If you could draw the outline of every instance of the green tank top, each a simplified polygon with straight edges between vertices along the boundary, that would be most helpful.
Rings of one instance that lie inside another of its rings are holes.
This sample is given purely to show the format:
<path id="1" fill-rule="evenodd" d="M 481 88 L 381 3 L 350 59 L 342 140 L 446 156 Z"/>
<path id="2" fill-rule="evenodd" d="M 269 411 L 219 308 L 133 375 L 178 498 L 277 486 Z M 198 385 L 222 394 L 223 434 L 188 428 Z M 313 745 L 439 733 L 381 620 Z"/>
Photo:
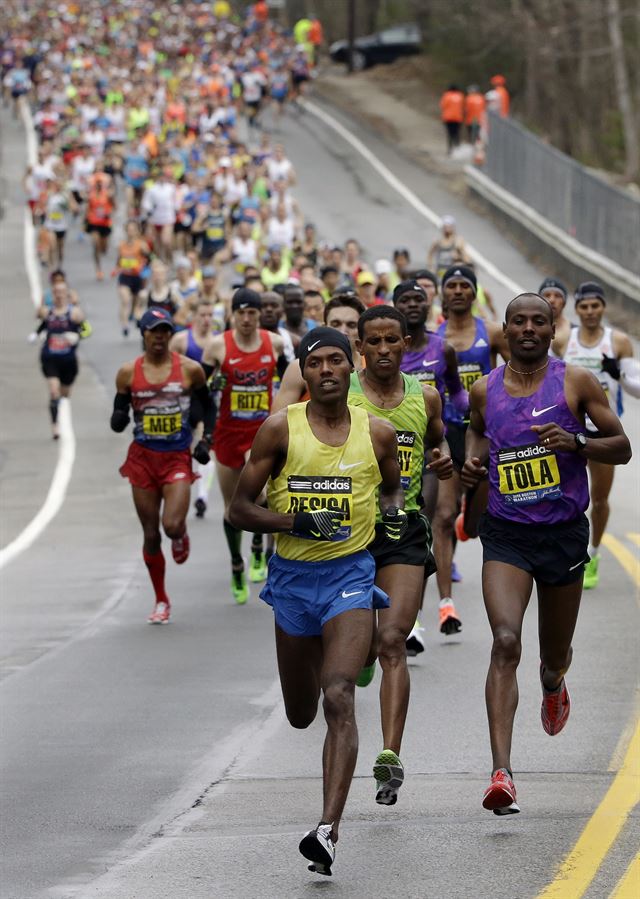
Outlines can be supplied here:
<path id="1" fill-rule="evenodd" d="M 287 457 L 284 467 L 277 477 L 269 480 L 267 490 L 268 507 L 273 511 L 288 514 L 325 508 L 334 509 L 343 512 L 343 523 L 332 541 L 315 541 L 281 533 L 276 535 L 277 553 L 284 558 L 302 561 L 320 561 L 350 555 L 365 549 L 374 538 L 377 502 L 377 488 L 381 480 L 380 470 L 371 441 L 368 413 L 364 409 L 350 408 L 351 426 L 348 438 L 341 446 L 333 447 L 320 442 L 314 434 L 307 420 L 307 402 L 290 405 L 287 410 L 289 436 Z"/>
<path id="2" fill-rule="evenodd" d="M 361 407 L 376 416 L 390 421 L 396 430 L 398 446 L 398 457 L 401 473 L 401 481 L 405 496 L 405 511 L 418 511 L 421 507 L 422 476 L 424 461 L 424 438 L 427 426 L 427 418 L 422 388 L 416 377 L 402 373 L 404 385 L 404 397 L 401 403 L 393 409 L 383 409 L 377 406 L 365 395 L 357 371 L 351 374 L 351 381 L 348 399 L 349 406 Z"/>

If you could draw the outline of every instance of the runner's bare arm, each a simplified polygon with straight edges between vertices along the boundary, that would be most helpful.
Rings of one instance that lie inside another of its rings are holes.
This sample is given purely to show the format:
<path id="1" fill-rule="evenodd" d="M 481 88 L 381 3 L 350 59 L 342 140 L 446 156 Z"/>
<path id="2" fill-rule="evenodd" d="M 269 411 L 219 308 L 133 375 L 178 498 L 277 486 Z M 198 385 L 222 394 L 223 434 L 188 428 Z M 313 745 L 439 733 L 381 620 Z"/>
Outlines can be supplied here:
<path id="1" fill-rule="evenodd" d="M 618 418 L 610 408 L 606 394 L 594 374 L 586 369 L 572 365 L 567 367 L 565 378 L 565 394 L 569 407 L 580 422 L 587 414 L 601 435 L 594 439 L 587 434 L 586 446 L 580 450 L 573 435 L 554 423 L 531 427 L 542 444 L 543 440 L 547 449 L 565 452 L 579 452 L 584 458 L 612 465 L 627 464 L 631 458 L 631 446 Z"/>
<path id="2" fill-rule="evenodd" d="M 468 392 L 463 388 L 458 371 L 456 352 L 449 342 L 445 342 L 444 347 L 444 356 L 446 364 L 446 368 L 444 374 L 444 381 L 451 400 L 457 411 L 466 416 L 468 410 L 469 402 Z"/>
<path id="3" fill-rule="evenodd" d="M 476 486 L 478 482 L 486 477 L 488 472 L 487 466 L 489 455 L 489 443 L 485 435 L 485 424 L 484 417 L 486 405 L 487 385 L 487 375 L 474 382 L 469 392 L 470 402 L 470 422 L 466 436 L 465 451 L 466 459 L 460 474 L 462 483 L 468 488 Z"/>
<path id="4" fill-rule="evenodd" d="M 188 332 L 184 330 L 173 334 L 169 344 L 169 350 L 183 354 L 186 352 Z"/>
<path id="5" fill-rule="evenodd" d="M 369 422 L 372 445 L 378 462 L 382 480 L 379 490 L 379 504 L 380 510 L 383 515 L 389 507 L 404 508 L 404 493 L 400 480 L 400 470 L 398 462 L 398 454 L 397 439 L 395 429 L 388 421 L 369 415 Z"/>
<path id="6" fill-rule="evenodd" d="M 439 392 L 433 387 L 426 384 L 422 387 L 427 418 L 427 428 L 425 438 L 425 448 L 428 452 L 429 463 L 427 467 L 430 471 L 434 472 L 441 481 L 452 477 L 453 467 L 449 447 L 444 435 L 444 425 L 442 419 L 442 404 Z"/>
<path id="7" fill-rule="evenodd" d="M 294 523 L 294 515 L 272 512 L 256 503 L 269 477 L 275 476 L 285 460 L 288 446 L 288 427 L 286 410 L 266 420 L 259 429 L 254 440 L 249 458 L 241 474 L 229 508 L 229 520 L 233 527 L 254 532 L 268 533 L 292 531 Z"/>
<path id="8" fill-rule="evenodd" d="M 280 387 L 277 394 L 274 399 L 272 407 L 272 415 L 290 405 L 299 402 L 306 389 L 306 383 L 302 377 L 298 360 L 294 360 L 288 366 L 282 379 Z"/>

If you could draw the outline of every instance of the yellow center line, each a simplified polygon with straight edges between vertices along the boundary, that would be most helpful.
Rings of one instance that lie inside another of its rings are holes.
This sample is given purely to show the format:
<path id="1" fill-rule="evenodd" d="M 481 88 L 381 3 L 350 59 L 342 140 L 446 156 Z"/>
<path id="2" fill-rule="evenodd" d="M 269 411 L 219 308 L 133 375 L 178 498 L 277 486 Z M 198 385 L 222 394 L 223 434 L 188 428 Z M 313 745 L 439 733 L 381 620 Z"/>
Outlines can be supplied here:
<path id="1" fill-rule="evenodd" d="M 575 845 L 562 864 L 554 880 L 539 894 L 538 899 L 581 899 L 594 878 L 613 844 L 619 835 L 633 809 L 640 801 L 640 722 L 637 722 L 622 764 L 607 792 L 587 824 Z M 603 543 L 621 565 L 635 584 L 637 598 L 640 591 L 640 562 L 620 541 L 609 535 L 604 535 Z M 615 899 L 638 899 L 637 883 L 640 860 L 636 858 L 616 888 Z M 640 535 L 630 535 L 629 539 L 640 546 Z"/>
<path id="2" fill-rule="evenodd" d="M 640 546 L 640 533 L 627 533 L 627 538 L 632 542 L 639 546 Z"/>
<path id="3" fill-rule="evenodd" d="M 609 899 L 637 899 L 640 894 L 640 853 L 638 853 L 630 864 L 625 874 L 619 882 Z"/>

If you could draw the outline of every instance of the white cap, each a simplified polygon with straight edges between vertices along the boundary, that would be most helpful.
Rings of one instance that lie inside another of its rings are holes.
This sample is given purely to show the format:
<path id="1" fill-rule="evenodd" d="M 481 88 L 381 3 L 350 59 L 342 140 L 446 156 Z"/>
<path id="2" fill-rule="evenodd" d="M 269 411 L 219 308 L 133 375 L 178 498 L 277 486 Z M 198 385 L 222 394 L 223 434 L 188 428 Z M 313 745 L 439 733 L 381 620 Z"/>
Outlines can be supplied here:
<path id="1" fill-rule="evenodd" d="M 388 274 L 392 273 L 392 265 L 390 261 L 386 259 L 380 259 L 375 262 L 374 266 L 374 270 L 377 275 Z"/>
<path id="2" fill-rule="evenodd" d="M 451 214 L 447 214 L 442 216 L 442 225 L 445 226 L 455 227 L 456 223 L 455 219 Z"/>

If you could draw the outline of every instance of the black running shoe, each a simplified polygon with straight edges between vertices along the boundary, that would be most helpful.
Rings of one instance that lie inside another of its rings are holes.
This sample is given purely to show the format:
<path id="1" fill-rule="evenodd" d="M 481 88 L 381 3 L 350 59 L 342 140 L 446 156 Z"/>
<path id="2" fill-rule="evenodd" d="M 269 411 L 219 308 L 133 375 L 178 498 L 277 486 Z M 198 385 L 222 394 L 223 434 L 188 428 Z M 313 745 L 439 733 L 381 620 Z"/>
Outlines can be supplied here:
<path id="1" fill-rule="evenodd" d="M 207 508 L 207 504 L 205 500 L 200 497 L 196 499 L 195 503 L 196 517 L 203 518 L 205 514 Z"/>
<path id="2" fill-rule="evenodd" d="M 303 856 L 311 862 L 308 866 L 309 871 L 328 876 L 332 876 L 331 867 L 335 858 L 335 847 L 331 838 L 332 824 L 324 824 L 320 823 L 317 828 L 306 833 L 299 844 L 299 850 Z"/>

